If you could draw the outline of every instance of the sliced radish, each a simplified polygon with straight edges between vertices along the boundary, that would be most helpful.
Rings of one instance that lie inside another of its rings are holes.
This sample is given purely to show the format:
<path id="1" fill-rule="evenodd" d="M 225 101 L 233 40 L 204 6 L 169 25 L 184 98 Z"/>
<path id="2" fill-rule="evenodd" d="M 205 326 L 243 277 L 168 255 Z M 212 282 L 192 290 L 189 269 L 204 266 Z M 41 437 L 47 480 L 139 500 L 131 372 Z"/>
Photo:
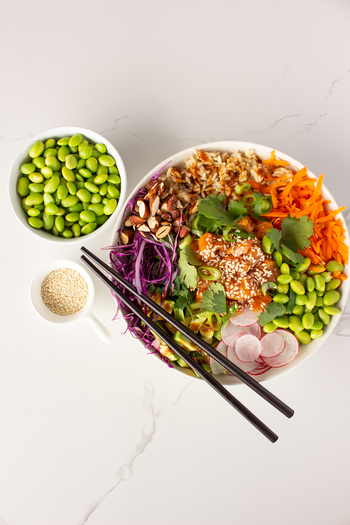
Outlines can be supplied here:
<path id="1" fill-rule="evenodd" d="M 284 366 L 288 364 L 295 358 L 298 353 L 299 347 L 299 343 L 295 336 L 289 332 L 281 329 L 277 329 L 274 333 L 278 333 L 285 341 L 285 345 L 283 351 L 275 357 L 263 357 L 266 364 L 274 368 L 278 368 Z"/>
<path id="2" fill-rule="evenodd" d="M 262 349 L 261 354 L 261 358 L 267 358 L 274 357 L 280 354 L 283 350 L 285 346 L 285 341 L 283 337 L 277 332 L 279 331 L 275 331 L 265 335 L 261 340 Z"/>
<path id="3" fill-rule="evenodd" d="M 211 357 L 209 357 L 209 364 L 213 375 L 218 375 L 224 372 L 225 368 L 214 359 Z M 215 348 L 219 352 L 223 355 L 226 356 L 227 350 L 227 345 L 222 341 L 217 344 Z"/>
<path id="4" fill-rule="evenodd" d="M 256 362 L 260 364 L 265 364 L 263 365 L 267 364 L 265 362 L 261 357 L 261 354 L 256 360 Z"/>
<path id="5" fill-rule="evenodd" d="M 262 348 L 261 343 L 258 338 L 253 335 L 249 334 L 244 334 L 237 340 L 234 348 L 236 355 L 240 361 L 247 363 L 251 363 L 251 362 L 256 360 L 260 355 Z"/>
<path id="6" fill-rule="evenodd" d="M 249 372 L 249 374 L 255 376 L 260 375 L 271 369 L 271 366 L 266 366 L 262 368 L 257 368 Z"/>
<path id="7" fill-rule="evenodd" d="M 236 344 L 237 336 L 244 334 L 250 334 L 255 336 L 259 339 L 261 336 L 261 327 L 256 323 L 250 326 L 246 326 L 242 327 L 234 324 L 229 320 L 222 326 L 221 331 L 221 337 L 225 344 L 232 347 Z"/>
<path id="8" fill-rule="evenodd" d="M 234 324 L 238 326 L 250 326 L 256 323 L 261 312 L 261 310 L 257 311 L 250 310 L 249 308 L 245 307 L 244 307 L 242 312 L 241 313 L 230 318 L 230 321 Z"/>
<path id="9" fill-rule="evenodd" d="M 237 358 L 237 356 L 233 347 L 227 347 L 227 358 L 242 370 L 245 372 L 247 372 L 251 371 L 255 369 L 257 365 L 258 364 L 254 361 L 250 363 L 245 363 L 241 361 Z M 230 375 L 234 375 L 233 374 L 229 372 Z"/>

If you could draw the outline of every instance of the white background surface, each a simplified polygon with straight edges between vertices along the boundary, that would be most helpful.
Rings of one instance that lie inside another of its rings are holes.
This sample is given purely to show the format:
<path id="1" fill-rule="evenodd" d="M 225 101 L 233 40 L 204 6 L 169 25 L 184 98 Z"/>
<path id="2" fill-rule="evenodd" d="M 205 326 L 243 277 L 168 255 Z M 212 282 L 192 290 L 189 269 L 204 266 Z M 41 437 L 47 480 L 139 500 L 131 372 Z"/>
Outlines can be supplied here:
<path id="1" fill-rule="evenodd" d="M 80 259 L 79 246 L 52 246 L 28 234 L 13 216 L 7 198 L 7 176 L 14 157 L 33 135 L 57 125 L 79 125 L 101 133 L 116 146 L 125 161 L 130 190 L 152 167 L 179 150 L 205 142 L 227 139 L 247 140 L 272 146 L 298 159 L 316 174 L 325 173 L 325 182 L 339 204 L 350 205 L 349 160 L 349 4 L 346 0 L 292 1 L 194 1 L 15 1 L 1 0 L 1 37 L 0 92 L 1 114 L 1 416 L 0 525 L 230 525 L 346 525 L 350 523 L 349 484 L 349 313 L 345 314 L 327 343 L 303 365 L 265 385 L 296 410 L 290 421 L 244 387 L 233 387 L 234 393 L 281 437 L 273 446 L 204 384 L 166 369 L 123 331 L 122 321 L 111 321 L 115 311 L 114 300 L 102 284 L 96 281 L 95 313 L 114 333 L 114 344 L 103 345 L 86 322 L 62 327 L 47 324 L 30 308 L 28 284 L 43 263 L 58 258 Z M 101 239 L 83 243 L 95 253 L 109 244 L 111 230 Z"/>

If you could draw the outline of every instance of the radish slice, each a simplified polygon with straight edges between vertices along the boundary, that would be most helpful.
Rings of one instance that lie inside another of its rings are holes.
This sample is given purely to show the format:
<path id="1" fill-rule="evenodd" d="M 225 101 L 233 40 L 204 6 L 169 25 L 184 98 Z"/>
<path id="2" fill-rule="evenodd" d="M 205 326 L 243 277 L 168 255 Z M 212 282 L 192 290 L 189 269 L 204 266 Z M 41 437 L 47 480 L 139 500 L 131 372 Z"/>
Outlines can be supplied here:
<path id="1" fill-rule="evenodd" d="M 299 347 L 299 343 L 295 336 L 289 332 L 281 329 L 277 329 L 274 333 L 278 333 L 284 340 L 285 344 L 283 351 L 275 357 L 265 357 L 263 358 L 266 364 L 274 368 L 278 368 L 284 366 L 288 364 L 295 358 L 298 353 Z"/>
<path id="2" fill-rule="evenodd" d="M 227 358 L 242 370 L 245 372 L 247 372 L 251 371 L 255 369 L 257 365 L 258 364 L 254 361 L 250 363 L 245 363 L 241 361 L 237 358 L 237 356 L 233 347 L 228 347 L 227 350 Z M 229 372 L 228 371 L 229 375 L 235 375 Z"/>
<path id="3" fill-rule="evenodd" d="M 256 360 L 260 355 L 262 348 L 262 346 L 258 338 L 253 335 L 249 334 L 243 334 L 236 342 L 235 347 L 235 353 L 239 360 L 246 363 L 250 363 Z"/>
<path id="4" fill-rule="evenodd" d="M 261 327 L 256 323 L 250 326 L 241 327 L 234 324 L 229 320 L 222 326 L 221 331 L 221 337 L 224 343 L 228 346 L 234 347 L 237 340 L 237 336 L 244 334 L 250 334 L 255 336 L 259 339 L 261 335 Z"/>
<path id="5" fill-rule="evenodd" d="M 246 307 L 244 307 L 242 312 L 241 313 L 230 318 L 230 321 L 234 324 L 238 326 L 250 326 L 256 323 L 260 314 L 261 314 L 261 310 L 257 311 L 253 311 Z"/>
<path id="6" fill-rule="evenodd" d="M 260 364 L 264 364 L 264 365 L 266 364 L 264 360 L 262 359 L 261 354 L 256 360 L 257 363 Z"/>
<path id="7" fill-rule="evenodd" d="M 261 358 L 267 358 L 274 357 L 280 354 L 283 350 L 285 346 L 285 339 L 277 332 L 275 331 L 265 335 L 261 340 L 262 349 L 261 354 Z"/>
<path id="8" fill-rule="evenodd" d="M 249 374 L 255 376 L 260 375 L 271 369 L 271 366 L 266 366 L 263 368 L 257 368 L 249 372 Z"/>
<path id="9" fill-rule="evenodd" d="M 209 364 L 213 375 L 217 375 L 222 374 L 225 370 L 225 368 L 214 359 L 211 357 L 209 357 Z M 217 344 L 215 348 L 219 352 L 223 355 L 226 356 L 227 350 L 227 345 L 222 341 Z"/>

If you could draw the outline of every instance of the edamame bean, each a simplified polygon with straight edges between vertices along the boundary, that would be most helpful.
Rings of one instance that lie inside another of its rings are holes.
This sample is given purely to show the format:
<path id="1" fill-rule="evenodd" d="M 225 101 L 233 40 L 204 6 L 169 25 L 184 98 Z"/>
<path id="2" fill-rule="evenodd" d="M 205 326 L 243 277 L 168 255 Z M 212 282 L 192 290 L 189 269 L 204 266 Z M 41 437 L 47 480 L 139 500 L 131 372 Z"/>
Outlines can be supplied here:
<path id="1" fill-rule="evenodd" d="M 28 195 L 25 200 L 25 204 L 30 207 L 36 205 L 41 204 L 43 201 L 43 195 L 39 193 L 33 193 L 29 195 Z"/>
<path id="2" fill-rule="evenodd" d="M 101 195 L 98 193 L 94 193 L 96 194 L 92 194 L 91 199 L 91 203 L 94 204 L 100 203 L 102 199 Z"/>
<path id="3" fill-rule="evenodd" d="M 111 175 L 115 174 L 115 175 L 119 176 L 119 172 L 117 166 L 115 165 L 108 168 L 108 170 L 109 174 Z M 120 183 L 120 179 L 119 177 L 119 181 Z"/>
<path id="4" fill-rule="evenodd" d="M 99 226 L 103 224 L 107 221 L 109 217 L 105 215 L 100 215 L 102 216 L 96 216 L 96 222 L 98 226 L 99 224 Z"/>
<path id="5" fill-rule="evenodd" d="M 51 138 L 49 139 L 47 139 L 45 143 L 45 149 L 55 148 L 54 147 L 56 146 L 56 142 L 55 139 Z"/>
<path id="6" fill-rule="evenodd" d="M 296 305 L 298 305 L 305 306 L 307 302 L 308 299 L 307 299 L 306 295 L 297 295 L 295 301 Z"/>
<path id="7" fill-rule="evenodd" d="M 26 198 L 25 197 L 21 200 L 21 204 L 22 208 L 25 212 L 26 214 L 29 208 L 30 210 L 30 206 L 26 205 L 25 202 Z"/>
<path id="8" fill-rule="evenodd" d="M 66 157 L 71 153 L 69 148 L 66 146 L 61 146 L 57 153 L 57 157 L 60 162 L 65 162 Z"/>
<path id="9" fill-rule="evenodd" d="M 34 172 L 29 175 L 28 174 L 28 178 L 31 182 L 36 183 L 42 183 L 44 179 L 43 175 L 42 174 L 37 172 Z"/>
<path id="10" fill-rule="evenodd" d="M 286 274 L 289 275 L 290 273 L 290 268 L 287 263 L 282 263 L 280 267 L 280 271 L 282 274 Z"/>
<path id="11" fill-rule="evenodd" d="M 306 285 L 306 281 L 308 277 L 306 273 L 302 273 L 301 275 L 300 273 L 299 282 L 305 287 Z"/>
<path id="12" fill-rule="evenodd" d="M 299 305 L 295 305 L 293 309 L 293 314 L 299 316 L 300 316 L 304 313 L 304 309 L 303 306 Z"/>
<path id="13" fill-rule="evenodd" d="M 289 290 L 289 284 L 278 284 L 277 287 L 277 292 L 281 294 L 287 294 Z"/>
<path id="14" fill-rule="evenodd" d="M 48 179 L 52 177 L 53 175 L 53 171 L 50 167 L 46 166 L 45 166 L 41 169 L 41 173 L 45 179 Z"/>
<path id="15" fill-rule="evenodd" d="M 25 197 L 29 195 L 30 191 L 29 186 L 30 182 L 27 177 L 22 177 L 18 180 L 17 185 L 17 192 L 21 197 Z"/>
<path id="16" fill-rule="evenodd" d="M 102 154 L 104 154 L 106 151 L 106 146 L 104 144 L 98 143 L 94 145 L 96 146 L 95 147 L 98 152 Z"/>
<path id="17" fill-rule="evenodd" d="M 307 332 L 303 331 L 300 331 L 295 333 L 296 338 L 303 344 L 308 344 L 311 342 L 311 338 L 309 334 Z"/>
<path id="18" fill-rule="evenodd" d="M 45 207 L 43 203 L 39 204 L 35 204 L 34 207 L 41 211 L 44 210 Z"/>
<path id="19" fill-rule="evenodd" d="M 323 279 L 325 282 L 326 283 L 330 282 L 332 279 L 332 275 L 329 273 L 325 271 L 320 274 L 319 274 Z"/>
<path id="20" fill-rule="evenodd" d="M 61 233 L 61 237 L 62 236 L 66 238 L 70 238 L 73 237 L 73 234 L 71 230 L 70 229 L 66 229 Z"/>
<path id="21" fill-rule="evenodd" d="M 73 225 L 72 223 L 71 229 L 74 236 L 75 237 L 79 237 L 81 234 L 81 228 L 79 224 L 78 223 L 74 223 Z"/>
<path id="22" fill-rule="evenodd" d="M 100 187 L 99 189 L 99 193 L 101 196 L 105 196 L 107 193 L 108 189 L 108 185 L 107 183 L 103 183 Z M 279 252 L 275 252 L 273 253 L 277 253 Z"/>
<path id="23" fill-rule="evenodd" d="M 84 147 L 89 146 L 89 142 L 87 140 L 83 139 L 79 145 L 78 148 L 79 153 Z"/>
<path id="24" fill-rule="evenodd" d="M 87 203 L 90 202 L 91 198 L 91 194 L 88 190 L 84 189 L 79 189 L 76 194 L 76 195 L 83 203 Z"/>
<path id="25" fill-rule="evenodd" d="M 91 156 L 86 160 L 86 168 L 93 173 L 96 173 L 98 167 L 98 163 L 97 159 Z"/>
<path id="26" fill-rule="evenodd" d="M 101 155 L 99 158 L 99 163 L 103 166 L 110 167 L 114 165 L 115 164 L 115 160 L 112 156 L 108 155 Z"/>
<path id="27" fill-rule="evenodd" d="M 89 210 L 83 210 L 80 214 L 80 219 L 86 222 L 87 223 L 94 223 L 96 218 L 96 216 L 94 212 Z"/>
<path id="28" fill-rule="evenodd" d="M 303 285 L 298 281 L 297 280 L 293 280 L 290 282 L 290 286 L 293 291 L 298 295 L 304 295 L 305 293 L 305 289 Z"/>
<path id="29" fill-rule="evenodd" d="M 339 271 L 342 273 L 344 269 L 344 266 L 336 261 L 337 260 L 333 260 L 329 262 L 328 262 L 326 266 L 327 271 L 331 273 L 332 273 L 335 271 Z"/>
<path id="30" fill-rule="evenodd" d="M 108 180 L 108 182 L 113 184 L 118 185 L 120 184 L 120 179 L 119 175 L 111 174 L 113 175 L 109 175 Z"/>
<path id="31" fill-rule="evenodd" d="M 32 162 L 35 166 L 36 168 L 41 170 L 45 165 L 45 161 L 44 157 L 40 157 L 34 158 Z"/>
<path id="32" fill-rule="evenodd" d="M 324 308 L 325 313 L 327 313 L 329 315 L 334 316 L 332 315 L 337 315 L 341 313 L 340 309 L 337 308 L 332 306 L 328 306 Z"/>
<path id="33" fill-rule="evenodd" d="M 53 203 L 49 203 L 45 208 L 45 213 L 48 215 L 56 215 L 58 211 L 58 207 Z"/>
<path id="34" fill-rule="evenodd" d="M 57 155 L 57 150 L 53 148 L 47 148 L 49 149 L 45 149 L 42 156 L 46 159 L 49 156 L 54 156 L 56 159 Z"/>
<path id="35" fill-rule="evenodd" d="M 60 184 L 60 178 L 57 176 L 55 175 L 51 177 L 47 183 L 44 188 L 44 191 L 47 193 L 54 193 L 57 189 Z"/>
<path id="36" fill-rule="evenodd" d="M 35 165 L 32 163 L 26 163 L 21 165 L 20 170 L 22 174 L 29 175 L 35 171 Z"/>
<path id="37" fill-rule="evenodd" d="M 265 333 L 270 333 L 277 329 L 277 325 L 272 322 L 265 324 L 262 329 Z"/>
<path id="38" fill-rule="evenodd" d="M 55 200 L 52 194 L 46 193 L 44 193 L 43 198 L 44 205 L 46 206 L 51 203 L 55 203 Z"/>
<path id="39" fill-rule="evenodd" d="M 80 219 L 78 222 L 78 224 L 82 227 L 86 225 L 87 224 L 89 224 L 84 221 Z"/>
<path id="40" fill-rule="evenodd" d="M 315 282 L 312 277 L 307 277 L 306 282 L 306 287 L 309 292 L 312 292 L 314 290 L 315 286 Z"/>
<path id="41" fill-rule="evenodd" d="M 84 137 L 80 134 L 76 134 L 71 137 L 70 138 L 68 142 L 68 146 L 72 148 L 74 148 L 78 147 L 81 142 L 82 142 L 83 138 Z"/>
<path id="42" fill-rule="evenodd" d="M 79 153 L 79 155 L 82 159 L 86 160 L 90 158 L 92 154 L 92 148 L 89 146 L 85 146 L 84 149 L 83 147 Z"/>
<path id="43" fill-rule="evenodd" d="M 68 192 L 72 195 L 76 195 L 77 189 L 76 183 L 68 181 L 70 182 L 67 182 L 67 186 Z"/>
<path id="44" fill-rule="evenodd" d="M 293 279 L 294 280 L 298 280 L 300 276 L 299 272 L 295 270 L 291 270 L 290 276 L 291 275 Z"/>
<path id="45" fill-rule="evenodd" d="M 289 303 L 289 298 L 287 295 L 283 294 L 277 294 L 273 297 L 273 301 L 277 303 L 286 304 L 288 301 Z M 105 212 L 105 209 L 104 212 L 107 216 L 109 214 Z M 107 205 L 105 207 L 109 205 L 107 203 Z"/>
<path id="46" fill-rule="evenodd" d="M 282 256 L 280 252 L 275 251 L 272 256 L 272 257 L 275 262 L 278 268 L 279 267 L 280 267 L 282 263 Z"/>
<path id="47" fill-rule="evenodd" d="M 287 319 L 283 317 L 277 317 L 272 321 L 277 327 L 284 328 L 284 329 L 289 327 L 289 321 L 287 317 Z"/>
<path id="48" fill-rule="evenodd" d="M 324 302 L 323 304 L 323 300 L 322 296 L 318 296 L 316 300 L 315 306 L 318 307 L 319 307 L 323 306 Z"/>
<path id="49" fill-rule="evenodd" d="M 77 166 L 78 161 L 77 160 L 75 156 L 71 154 L 70 154 L 66 156 L 65 161 L 65 167 L 71 170 L 75 169 Z"/>
<path id="50" fill-rule="evenodd" d="M 61 216 L 56 216 L 55 221 L 55 226 L 59 233 L 63 232 L 63 231 L 65 227 L 65 222 L 63 217 Z"/>
<path id="51" fill-rule="evenodd" d="M 323 324 L 328 325 L 330 322 L 330 317 L 328 313 L 323 309 L 320 308 L 318 311 L 318 313 L 319 317 Z"/>
<path id="52" fill-rule="evenodd" d="M 27 214 L 32 217 L 36 217 L 40 215 L 41 211 L 39 209 L 32 207 L 34 208 L 30 208 L 27 210 Z"/>
<path id="53" fill-rule="evenodd" d="M 97 175 L 103 174 L 107 174 L 108 177 L 108 168 L 99 164 L 96 172 Z"/>
<path id="54" fill-rule="evenodd" d="M 95 215 L 96 216 L 100 216 L 104 215 L 104 205 L 102 204 L 91 204 L 88 206 L 88 210 L 93 212 Z M 85 220 L 84 218 L 83 220 Z"/>
<path id="55" fill-rule="evenodd" d="M 81 233 L 85 235 L 90 233 L 94 231 L 97 227 L 97 223 L 95 222 L 90 222 L 81 228 Z"/>
<path id="56" fill-rule="evenodd" d="M 289 284 L 292 280 L 293 282 L 293 277 L 291 275 L 283 274 L 283 273 L 277 277 L 277 282 L 281 284 Z"/>
<path id="57" fill-rule="evenodd" d="M 303 263 L 299 263 L 297 268 L 300 273 L 306 271 L 309 266 L 310 266 L 311 262 L 312 261 L 308 258 L 304 258 L 304 259 Z"/>
<path id="58" fill-rule="evenodd" d="M 75 213 L 77 212 L 79 213 L 84 210 L 83 205 L 81 202 L 79 202 L 73 206 L 71 206 L 67 207 L 67 211 L 70 213 Z"/>
<path id="59" fill-rule="evenodd" d="M 108 178 L 108 175 L 106 174 L 99 174 L 94 177 L 94 184 L 99 185 L 100 185 L 106 182 Z"/>
<path id="60" fill-rule="evenodd" d="M 325 282 L 321 275 L 315 275 L 314 277 L 315 287 L 316 291 L 322 292 L 322 294 L 325 290 L 326 283 Z"/>
<path id="61" fill-rule="evenodd" d="M 117 204 L 117 203 L 116 199 L 110 199 L 108 203 L 104 206 L 104 214 L 106 215 L 110 215 L 115 211 Z M 287 301 L 289 300 L 288 296 L 285 297 L 287 297 Z"/>
<path id="62" fill-rule="evenodd" d="M 323 335 L 323 331 L 322 330 L 318 330 L 315 329 L 311 330 L 310 335 L 311 339 L 316 339 L 322 336 Z"/>
<path id="63" fill-rule="evenodd" d="M 65 208 L 67 208 L 73 206 L 78 203 L 78 199 L 77 196 L 69 195 L 61 201 L 61 205 Z"/>
<path id="64" fill-rule="evenodd" d="M 311 313 L 305 313 L 303 316 L 302 321 L 303 327 L 307 330 L 311 329 L 313 327 L 314 323 L 314 315 Z"/>
<path id="65" fill-rule="evenodd" d="M 62 138 L 57 141 L 57 145 L 60 146 L 67 146 L 69 142 L 69 137 L 64 137 Z"/>
<path id="66" fill-rule="evenodd" d="M 80 170 L 79 168 L 79 174 L 83 177 L 87 179 L 91 177 L 92 175 L 92 174 L 89 170 L 85 168 L 81 168 Z"/>
<path id="67" fill-rule="evenodd" d="M 75 180 L 75 176 L 74 172 L 65 166 L 62 169 L 62 174 L 66 181 L 70 182 L 74 182 Z"/>
<path id="68" fill-rule="evenodd" d="M 97 193 L 99 192 L 99 188 L 94 184 L 88 181 L 84 183 L 85 188 L 91 193 Z"/>
<path id="69" fill-rule="evenodd" d="M 306 308 L 310 311 L 314 308 L 316 303 L 317 295 L 315 291 L 310 291 L 312 292 L 307 292 L 306 296 L 307 296 Z"/>
<path id="70" fill-rule="evenodd" d="M 328 291 L 334 290 L 340 286 L 341 282 L 339 279 L 335 278 L 334 278 L 329 282 L 328 282 L 325 287 L 327 292 Z"/>
<path id="71" fill-rule="evenodd" d="M 302 322 L 299 317 L 293 315 L 289 317 L 289 328 L 294 332 L 302 331 L 304 328 Z"/>
<path id="72" fill-rule="evenodd" d="M 323 327 L 323 323 L 320 321 L 315 321 L 313 326 L 312 329 L 315 330 L 321 330 Z"/>
<path id="73" fill-rule="evenodd" d="M 326 292 L 323 298 L 323 302 L 325 306 L 329 306 L 333 305 L 338 302 L 340 298 L 340 294 L 339 292 L 335 290 L 331 290 L 331 291 Z"/>
<path id="74" fill-rule="evenodd" d="M 54 225 L 54 220 L 55 220 L 53 215 L 49 215 L 45 212 L 44 212 L 42 217 L 44 229 L 48 231 L 52 229 Z"/>
<path id="75" fill-rule="evenodd" d="M 107 196 L 111 198 L 118 199 L 120 195 L 120 193 L 119 189 L 109 184 L 107 192 Z"/>
<path id="76" fill-rule="evenodd" d="M 44 224 L 42 220 L 36 217 L 29 217 L 28 220 L 29 225 L 34 228 L 36 229 L 40 229 L 42 228 Z"/>
<path id="77" fill-rule="evenodd" d="M 38 141 L 33 145 L 32 145 L 29 151 L 29 155 L 31 158 L 35 158 L 41 156 L 45 148 L 44 145 L 44 143 L 40 141 Z M 39 226 L 32 226 L 37 228 Z"/>
<path id="78" fill-rule="evenodd" d="M 266 253 L 271 255 L 274 250 L 274 248 L 272 243 L 270 239 L 266 236 L 264 236 L 262 240 L 262 250 Z M 110 188 L 110 187 L 111 186 L 107 187 Z"/>
<path id="79" fill-rule="evenodd" d="M 80 217 L 79 214 L 80 213 L 74 213 L 74 212 L 66 215 L 66 220 L 70 223 L 78 222 Z"/>
<path id="80" fill-rule="evenodd" d="M 57 192 L 57 197 L 61 200 L 65 199 L 67 197 L 68 193 L 68 189 L 66 185 L 64 184 L 62 184 L 58 187 Z"/>

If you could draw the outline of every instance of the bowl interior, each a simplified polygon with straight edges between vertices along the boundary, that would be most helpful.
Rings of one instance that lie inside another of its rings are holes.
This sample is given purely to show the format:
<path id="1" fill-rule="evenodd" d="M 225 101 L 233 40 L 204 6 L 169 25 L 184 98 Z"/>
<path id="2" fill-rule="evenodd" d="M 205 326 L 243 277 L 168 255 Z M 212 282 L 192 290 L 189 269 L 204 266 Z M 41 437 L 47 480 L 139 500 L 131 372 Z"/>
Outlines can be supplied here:
<path id="1" fill-rule="evenodd" d="M 167 165 L 166 169 L 172 166 L 181 166 L 196 150 L 226 152 L 233 153 L 238 150 L 244 152 L 249 149 L 253 149 L 256 154 L 264 158 L 268 158 L 273 148 L 253 143 L 233 141 L 220 141 L 201 145 L 195 148 L 189 148 L 179 152 L 161 162 L 146 175 L 134 189 L 127 199 L 126 204 L 133 197 L 151 180 L 152 176 L 160 170 L 163 166 Z M 311 356 L 327 339 L 334 329 L 341 315 L 331 317 L 331 323 L 326 327 L 325 332 L 320 338 L 313 340 L 307 345 L 301 345 L 298 355 L 290 364 L 279 368 L 272 368 L 260 376 L 255 376 L 256 381 L 261 382 L 286 372 L 294 368 Z M 341 284 L 341 298 L 338 304 L 339 308 L 343 311 L 349 294 L 350 284 L 350 279 L 348 279 Z M 115 225 L 112 236 L 111 243 L 112 246 L 118 244 L 118 231 L 122 225 L 123 213 L 121 211 Z M 302 164 L 285 153 L 275 150 L 276 156 L 282 159 L 290 162 L 290 164 L 300 169 L 304 167 Z M 337 209 L 338 205 L 327 188 L 323 185 L 322 190 L 324 198 L 331 201 L 329 209 Z M 222 384 L 236 384 L 240 383 L 235 377 L 224 375 L 215 376 Z M 345 243 L 349 246 L 349 235 L 343 215 L 339 214 L 346 233 L 346 239 Z M 182 373 L 193 376 L 193 373 L 189 369 L 176 367 L 176 370 Z M 309 169 L 307 174 L 311 177 L 316 177 Z M 153 354 L 156 358 L 161 359 L 157 353 Z M 347 274 L 347 267 L 343 272 Z"/>
<path id="2" fill-rule="evenodd" d="M 49 322 L 59 324 L 65 324 L 77 321 L 88 316 L 93 303 L 95 292 L 94 285 L 90 275 L 83 266 L 73 261 L 63 259 L 52 261 L 46 264 L 37 272 L 32 281 L 30 289 L 30 297 L 33 307 L 42 318 Z M 60 268 L 68 268 L 76 271 L 82 275 L 87 284 L 89 293 L 87 301 L 83 308 L 76 313 L 68 316 L 64 316 L 56 314 L 47 308 L 42 299 L 41 294 L 41 286 L 43 281 L 49 273 Z"/>
<path id="3" fill-rule="evenodd" d="M 27 219 L 28 218 L 21 205 L 21 198 L 16 192 L 17 181 L 21 175 L 20 167 L 24 162 L 28 162 L 30 147 L 37 141 L 45 141 L 49 138 L 54 138 L 56 139 L 67 136 L 71 136 L 77 133 L 81 133 L 85 138 L 95 143 L 102 143 L 106 145 L 108 154 L 114 157 L 119 171 L 121 180 L 120 189 L 120 195 L 117 208 L 107 221 L 93 232 L 88 235 L 89 240 L 110 228 L 116 217 L 119 213 L 125 200 L 127 188 L 127 180 L 125 166 L 123 160 L 115 147 L 107 140 L 102 136 L 95 132 L 87 129 L 74 126 L 64 126 L 51 129 L 43 132 L 30 139 L 30 140 L 17 155 L 12 165 L 9 176 L 9 182 L 8 189 L 11 206 L 16 216 L 21 223 L 29 232 L 50 242 L 70 244 L 77 243 L 81 243 L 81 237 L 67 239 L 60 236 L 56 237 L 51 233 L 43 229 L 35 229 L 29 226 Z"/>

